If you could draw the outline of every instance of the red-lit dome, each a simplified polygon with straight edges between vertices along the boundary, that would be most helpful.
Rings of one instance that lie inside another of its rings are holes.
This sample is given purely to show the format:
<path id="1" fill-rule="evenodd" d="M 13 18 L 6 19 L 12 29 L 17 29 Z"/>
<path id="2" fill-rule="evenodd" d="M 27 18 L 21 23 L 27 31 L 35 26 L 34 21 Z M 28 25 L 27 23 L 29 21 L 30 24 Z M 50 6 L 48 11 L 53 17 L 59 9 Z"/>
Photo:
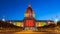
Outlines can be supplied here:
<path id="1" fill-rule="evenodd" d="M 28 6 L 28 7 L 25 13 L 25 17 L 34 17 L 35 16 L 34 12 L 31 7 L 29 3 Z"/>

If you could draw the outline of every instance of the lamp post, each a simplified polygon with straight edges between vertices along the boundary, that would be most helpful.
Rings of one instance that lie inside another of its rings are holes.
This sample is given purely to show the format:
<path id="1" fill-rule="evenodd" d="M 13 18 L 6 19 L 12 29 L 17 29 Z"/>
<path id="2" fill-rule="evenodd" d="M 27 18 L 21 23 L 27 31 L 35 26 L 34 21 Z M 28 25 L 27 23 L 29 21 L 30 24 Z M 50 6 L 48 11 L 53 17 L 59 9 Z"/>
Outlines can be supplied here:
<path id="1" fill-rule="evenodd" d="M 3 16 L 2 21 L 5 22 L 5 16 Z"/>
<path id="2" fill-rule="evenodd" d="M 55 19 L 54 23 L 55 21 L 55 25 L 56 23 L 57 25 L 58 19 Z"/>

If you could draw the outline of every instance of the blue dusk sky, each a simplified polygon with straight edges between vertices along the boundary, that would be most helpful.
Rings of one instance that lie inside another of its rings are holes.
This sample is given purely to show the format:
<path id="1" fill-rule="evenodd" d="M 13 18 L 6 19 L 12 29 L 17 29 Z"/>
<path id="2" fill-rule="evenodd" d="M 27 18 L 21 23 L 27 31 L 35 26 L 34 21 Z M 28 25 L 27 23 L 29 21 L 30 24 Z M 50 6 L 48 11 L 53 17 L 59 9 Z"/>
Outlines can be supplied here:
<path id="1" fill-rule="evenodd" d="M 35 19 L 38 20 L 44 20 L 55 19 L 55 16 L 58 16 L 58 19 L 60 19 L 60 0 L 0 0 L 0 18 L 1 20 L 4 15 L 5 17 L 5 19 L 8 20 L 23 20 L 24 18 L 24 14 L 26 10 L 28 7 L 28 3 L 30 3 L 31 7 L 33 10 L 35 14 Z"/>

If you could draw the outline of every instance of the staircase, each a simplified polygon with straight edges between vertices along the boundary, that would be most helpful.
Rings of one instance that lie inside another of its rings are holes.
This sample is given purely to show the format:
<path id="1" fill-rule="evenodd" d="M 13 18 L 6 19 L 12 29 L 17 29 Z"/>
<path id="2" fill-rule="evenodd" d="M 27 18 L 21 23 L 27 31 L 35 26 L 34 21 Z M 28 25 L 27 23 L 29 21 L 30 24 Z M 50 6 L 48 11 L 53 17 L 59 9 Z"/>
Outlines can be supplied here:
<path id="1" fill-rule="evenodd" d="M 30 32 L 34 32 L 34 30 L 24 30 L 21 32 L 28 32 L 26 33 Z"/>

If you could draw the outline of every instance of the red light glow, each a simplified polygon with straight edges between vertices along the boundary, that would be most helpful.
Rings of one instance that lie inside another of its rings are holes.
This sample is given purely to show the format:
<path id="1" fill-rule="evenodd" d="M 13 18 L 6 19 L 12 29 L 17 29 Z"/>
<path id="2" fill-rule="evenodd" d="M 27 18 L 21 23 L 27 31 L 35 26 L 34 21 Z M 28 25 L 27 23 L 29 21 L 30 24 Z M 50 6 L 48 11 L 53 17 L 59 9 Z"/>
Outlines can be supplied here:
<path id="1" fill-rule="evenodd" d="M 34 25 L 34 21 L 32 20 L 26 20 L 26 26 L 29 27 L 33 27 Z"/>

